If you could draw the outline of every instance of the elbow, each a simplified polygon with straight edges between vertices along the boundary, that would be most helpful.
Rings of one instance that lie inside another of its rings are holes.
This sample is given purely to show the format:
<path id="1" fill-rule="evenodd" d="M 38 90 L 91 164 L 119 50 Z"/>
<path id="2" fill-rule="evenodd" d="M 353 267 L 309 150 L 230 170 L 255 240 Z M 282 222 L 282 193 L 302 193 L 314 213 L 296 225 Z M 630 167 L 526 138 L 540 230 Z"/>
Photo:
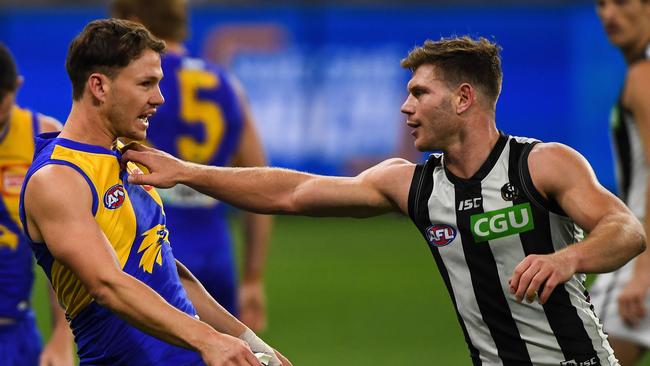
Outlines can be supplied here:
<path id="1" fill-rule="evenodd" d="M 94 300 L 96 302 L 100 305 L 107 307 L 109 307 L 112 291 L 108 284 L 103 283 L 101 284 L 97 284 L 90 287 L 88 289 L 90 295 Z"/>
<path id="2" fill-rule="evenodd" d="M 91 297 L 100 305 L 110 308 L 113 301 L 116 297 L 115 294 L 117 286 L 116 280 L 117 278 L 112 279 L 110 278 L 96 278 L 91 284 L 87 284 L 86 286 Z"/>
<path id="3" fill-rule="evenodd" d="M 638 236 L 638 254 L 642 253 L 646 250 L 647 246 L 647 239 L 645 231 L 644 231 L 642 227 L 639 231 Z"/>

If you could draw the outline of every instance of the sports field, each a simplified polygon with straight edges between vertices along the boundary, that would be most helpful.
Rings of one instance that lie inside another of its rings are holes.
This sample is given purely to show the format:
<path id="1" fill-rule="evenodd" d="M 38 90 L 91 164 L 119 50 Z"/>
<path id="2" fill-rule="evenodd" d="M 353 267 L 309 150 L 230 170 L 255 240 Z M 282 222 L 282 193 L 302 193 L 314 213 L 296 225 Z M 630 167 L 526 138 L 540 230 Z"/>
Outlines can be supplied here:
<path id="1" fill-rule="evenodd" d="M 426 244 L 408 219 L 391 215 L 372 219 L 321 219 L 286 217 L 276 218 L 267 272 L 267 288 L 270 323 L 264 338 L 288 356 L 296 366 L 323 366 L 470 365 L 468 353 L 450 301 Z M 42 289 L 36 288 L 35 307 L 39 312 L 46 308 Z M 39 324 L 47 335 L 49 331 L 48 322 L 41 317 Z M 42 286 L 43 277 L 39 276 L 38 286 Z M 238 226 L 238 220 L 233 220 L 233 226 Z M 173 244 L 173 232 L 170 236 Z"/>

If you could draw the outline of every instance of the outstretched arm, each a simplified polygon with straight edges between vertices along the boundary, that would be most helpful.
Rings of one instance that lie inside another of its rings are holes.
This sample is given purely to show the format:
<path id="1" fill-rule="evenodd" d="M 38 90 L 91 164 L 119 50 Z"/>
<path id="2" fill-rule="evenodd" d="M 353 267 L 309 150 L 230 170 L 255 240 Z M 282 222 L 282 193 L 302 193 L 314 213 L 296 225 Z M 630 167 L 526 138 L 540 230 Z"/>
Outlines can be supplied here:
<path id="1" fill-rule="evenodd" d="M 529 255 L 516 267 L 510 282 L 510 289 L 520 301 L 524 298 L 532 302 L 539 288 L 539 301 L 544 304 L 557 285 L 567 281 L 576 273 L 599 273 L 615 270 L 645 249 L 645 234 L 640 224 L 622 202 L 599 184 L 587 161 L 577 152 L 564 145 L 552 143 L 535 145 L 528 158 L 531 177 L 536 188 L 546 198 L 555 200 L 570 218 L 589 233 L 588 238 L 549 255 Z"/>
<path id="2" fill-rule="evenodd" d="M 142 164 L 149 170 L 149 174 L 128 176 L 129 182 L 137 184 L 147 184 L 165 188 L 170 187 L 178 183 L 184 184 L 200 192 L 243 209 L 259 213 L 298 214 L 312 216 L 332 216 L 365 217 L 374 216 L 393 211 L 408 213 L 407 201 L 410 184 L 416 165 L 402 159 L 389 159 L 363 172 L 355 177 L 327 177 L 278 168 L 230 168 L 205 166 L 181 161 L 166 153 L 137 144 L 131 144 L 128 151 L 123 154 L 123 160 Z"/>
<path id="3" fill-rule="evenodd" d="M 266 308 L 266 302 L 264 290 L 264 271 L 272 223 L 272 216 L 243 212 L 243 236 L 244 240 L 243 269 L 242 278 L 238 290 L 239 319 L 255 332 L 263 331 L 267 325 Z M 243 124 L 241 136 L 236 153 L 232 162 L 232 166 L 241 167 L 258 167 L 267 165 L 267 160 L 246 98 L 243 89 L 238 82 L 233 81 L 243 113 Z"/>
<path id="4" fill-rule="evenodd" d="M 218 332 L 208 325 L 182 312 L 170 305 L 157 293 L 140 281 L 122 271 L 116 254 L 92 215 L 92 195 L 84 178 L 70 167 L 59 165 L 50 165 L 42 168 L 33 175 L 25 189 L 26 228 L 33 240 L 45 242 L 55 259 L 70 270 L 83 284 L 97 303 L 103 305 L 134 326 L 149 334 L 172 344 L 196 350 L 208 365 L 259 365 L 249 348 L 240 340 Z"/>

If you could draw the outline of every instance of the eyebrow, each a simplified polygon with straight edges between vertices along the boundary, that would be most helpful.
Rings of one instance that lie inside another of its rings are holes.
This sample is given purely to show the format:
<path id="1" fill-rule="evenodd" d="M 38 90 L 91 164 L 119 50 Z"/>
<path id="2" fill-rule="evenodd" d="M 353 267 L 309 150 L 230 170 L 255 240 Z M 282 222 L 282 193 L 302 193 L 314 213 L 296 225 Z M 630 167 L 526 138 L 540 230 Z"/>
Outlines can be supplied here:
<path id="1" fill-rule="evenodd" d="M 407 90 L 411 93 L 413 93 L 415 91 L 425 91 L 429 89 L 425 87 L 426 86 L 417 83 L 413 83 L 415 84 L 407 85 Z"/>

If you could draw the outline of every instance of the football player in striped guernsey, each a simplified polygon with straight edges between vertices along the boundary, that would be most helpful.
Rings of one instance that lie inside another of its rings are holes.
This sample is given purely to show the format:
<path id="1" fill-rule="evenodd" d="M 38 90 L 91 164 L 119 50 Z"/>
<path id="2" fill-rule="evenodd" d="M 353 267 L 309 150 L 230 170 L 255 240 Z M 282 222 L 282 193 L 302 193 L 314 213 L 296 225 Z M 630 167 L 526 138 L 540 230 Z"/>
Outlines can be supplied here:
<path id="1" fill-rule="evenodd" d="M 328 177 L 274 168 L 218 168 L 183 162 L 163 152 L 135 144 L 122 158 L 144 164 L 151 170 L 149 175 L 129 176 L 128 182 L 166 187 L 181 183 L 221 200 L 248 210 L 264 213 L 365 217 L 396 211 L 409 216 L 420 231 L 432 253 L 455 308 L 474 365 L 619 365 L 591 305 L 584 285 L 585 273 L 614 271 L 645 249 L 645 234 L 641 225 L 624 204 L 600 185 L 587 161 L 573 149 L 557 143 L 545 143 L 529 138 L 511 136 L 497 129 L 495 121 L 496 103 L 501 90 L 502 72 L 498 46 L 483 38 L 458 37 L 426 42 L 410 52 L 401 64 L 412 71 L 407 98 L 401 107 L 418 149 L 443 151 L 431 156 L 425 164 L 417 165 L 401 159 L 389 159 L 353 177 Z M 590 234 L 584 240 L 581 228 Z"/>
<path id="2" fill-rule="evenodd" d="M 649 180 L 647 166 L 650 159 L 650 0 L 597 0 L 596 5 L 597 13 L 611 43 L 620 49 L 627 64 L 627 73 L 622 90 L 610 116 L 611 128 L 615 149 L 619 195 L 647 230 L 650 226 L 648 191 Z M 650 307 L 650 251 L 647 251 L 614 273 L 599 276 L 591 289 L 592 301 L 608 335 L 610 343 L 622 365 L 636 365 L 650 346 L 650 317 L 647 312 Z"/>

